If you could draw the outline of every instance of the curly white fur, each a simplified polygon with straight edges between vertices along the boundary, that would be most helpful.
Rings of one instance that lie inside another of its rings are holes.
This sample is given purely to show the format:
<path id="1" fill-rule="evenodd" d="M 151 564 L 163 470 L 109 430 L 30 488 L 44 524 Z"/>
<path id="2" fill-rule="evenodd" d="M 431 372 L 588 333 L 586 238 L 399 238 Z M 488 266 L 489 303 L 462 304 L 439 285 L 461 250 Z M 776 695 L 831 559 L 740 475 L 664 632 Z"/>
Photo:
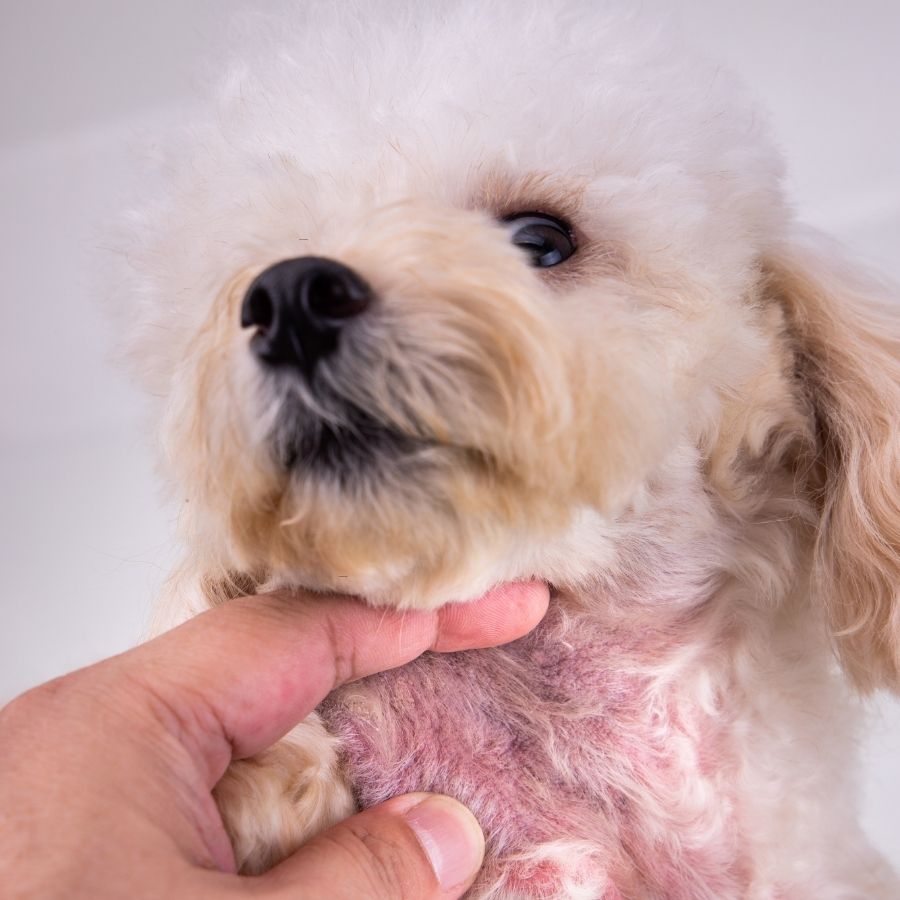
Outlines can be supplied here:
<path id="1" fill-rule="evenodd" d="M 490 855 L 472 897 L 861 898 L 896 896 L 900 888 L 856 825 L 852 766 L 855 705 L 831 652 L 860 689 L 900 685 L 900 428 L 900 340 L 894 290 L 861 274 L 823 239 L 798 227 L 780 191 L 781 167 L 759 114 L 730 76 L 685 52 L 667 33 L 604 3 L 410 3 L 371 4 L 291 3 L 276 16 L 243 21 L 244 62 L 233 62 L 213 121 L 196 129 L 173 156 L 169 194 L 135 216 L 128 244 L 135 358 L 163 409 L 165 457 L 184 504 L 185 566 L 171 582 L 156 628 L 243 592 L 274 584 L 343 590 L 407 609 L 474 597 L 498 580 L 538 576 L 555 585 L 552 611 L 535 633 L 510 647 L 453 657 L 433 657 L 343 690 L 266 755 L 236 763 L 217 791 L 245 870 L 258 872 L 360 802 L 373 803 L 401 790 L 444 790 L 468 802 L 486 828 Z M 379 306 L 348 328 L 312 384 L 266 373 L 252 356 L 237 310 L 252 278 L 277 260 L 306 255 L 330 256 L 357 270 L 374 289 Z M 290 428 L 325 422 L 346 426 L 351 408 L 422 446 L 351 481 L 320 471 L 286 471 L 272 449 Z M 567 220 L 579 245 L 566 264 L 538 273 L 509 241 L 504 215 L 537 209 Z"/>

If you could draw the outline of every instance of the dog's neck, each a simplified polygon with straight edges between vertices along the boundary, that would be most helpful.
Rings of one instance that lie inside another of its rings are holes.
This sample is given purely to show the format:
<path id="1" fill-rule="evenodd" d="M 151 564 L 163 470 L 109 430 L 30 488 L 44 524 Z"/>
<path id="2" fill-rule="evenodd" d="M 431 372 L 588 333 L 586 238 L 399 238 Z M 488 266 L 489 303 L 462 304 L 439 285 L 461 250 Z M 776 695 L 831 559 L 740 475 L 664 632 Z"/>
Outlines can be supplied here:
<path id="1" fill-rule="evenodd" d="M 569 531 L 558 540 L 526 551 L 521 558 L 510 560 L 504 577 L 540 576 L 568 595 L 587 597 L 598 613 L 604 605 L 612 616 L 617 607 L 626 621 L 642 620 L 647 613 L 656 620 L 682 617 L 707 601 L 726 574 L 735 554 L 735 543 L 740 541 L 739 529 L 707 485 L 699 452 L 688 448 L 673 452 L 663 467 L 639 490 L 627 509 L 613 519 L 588 508 L 577 511 Z"/>

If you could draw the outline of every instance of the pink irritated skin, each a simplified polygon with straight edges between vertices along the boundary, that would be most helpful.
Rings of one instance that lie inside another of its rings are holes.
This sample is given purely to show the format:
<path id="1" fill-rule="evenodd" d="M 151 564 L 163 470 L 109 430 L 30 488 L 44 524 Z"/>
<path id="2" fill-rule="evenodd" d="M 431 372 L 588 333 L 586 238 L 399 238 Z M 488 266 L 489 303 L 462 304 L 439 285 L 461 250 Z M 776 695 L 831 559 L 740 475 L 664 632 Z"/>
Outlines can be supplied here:
<path id="1" fill-rule="evenodd" d="M 709 670 L 723 638 L 709 603 L 709 586 L 686 602 L 669 603 L 659 596 L 630 605 L 618 590 L 615 599 L 599 587 L 581 596 L 556 596 L 544 621 L 530 635 L 504 647 L 453 654 L 428 654 L 401 669 L 383 673 L 343 688 L 321 708 L 328 727 L 342 739 L 344 761 L 362 808 L 408 791 L 435 791 L 455 796 L 471 808 L 486 831 L 489 850 L 482 885 L 504 884 L 508 896 L 555 897 L 565 879 L 593 870 L 605 896 L 735 897 L 744 895 L 751 876 L 739 848 L 733 755 L 728 743 L 728 720 L 715 709 L 701 708 L 689 683 L 692 675 Z M 542 844 L 562 840 L 576 841 L 581 848 L 562 862 L 522 859 Z M 712 790 L 717 799 L 714 809 L 696 798 Z"/>

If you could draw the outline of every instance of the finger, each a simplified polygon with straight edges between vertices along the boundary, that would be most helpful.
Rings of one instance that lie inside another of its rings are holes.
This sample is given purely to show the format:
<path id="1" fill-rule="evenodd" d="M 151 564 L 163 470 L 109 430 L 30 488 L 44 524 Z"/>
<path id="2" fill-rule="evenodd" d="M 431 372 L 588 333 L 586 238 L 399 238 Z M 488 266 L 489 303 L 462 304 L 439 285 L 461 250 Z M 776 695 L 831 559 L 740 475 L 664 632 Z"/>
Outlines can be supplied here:
<path id="1" fill-rule="evenodd" d="M 435 643 L 430 649 L 440 652 L 447 652 L 505 644 L 531 631 L 546 614 L 549 592 L 545 584 L 538 582 L 501 583 L 475 602 L 451 604 L 443 607 L 438 611 L 439 625 Z"/>
<path id="2" fill-rule="evenodd" d="M 404 612 L 371 608 L 351 598 L 286 593 L 237 599 L 204 614 L 115 661 L 129 671 L 129 680 L 144 683 L 154 722 L 173 733 L 202 768 L 208 787 L 216 783 L 232 758 L 247 757 L 272 744 L 312 710 L 336 685 L 404 664 L 429 649 L 447 651 L 494 645 L 511 640 L 529 631 L 544 614 L 549 599 L 546 585 L 529 582 L 500 586 L 480 600 L 435 612 Z"/>
<path id="3" fill-rule="evenodd" d="M 473 814 L 456 801 L 440 795 L 412 794 L 395 798 L 344 821 L 311 841 L 274 869 L 257 880 L 254 886 L 264 898 L 292 897 L 327 898 L 331 900 L 355 900 L 362 897 L 378 900 L 444 900 L 460 897 L 471 884 L 483 860 L 485 839 Z"/>

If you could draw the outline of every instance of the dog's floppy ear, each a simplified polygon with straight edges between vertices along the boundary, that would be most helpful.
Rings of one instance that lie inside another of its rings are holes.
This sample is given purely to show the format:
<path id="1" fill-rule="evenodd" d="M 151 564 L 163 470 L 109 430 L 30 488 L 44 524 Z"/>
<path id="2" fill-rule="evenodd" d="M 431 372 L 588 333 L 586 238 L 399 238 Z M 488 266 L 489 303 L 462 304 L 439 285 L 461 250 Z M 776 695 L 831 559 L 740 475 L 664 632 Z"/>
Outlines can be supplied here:
<path id="1" fill-rule="evenodd" d="M 824 603 L 842 664 L 856 685 L 865 692 L 884 685 L 900 692 L 900 291 L 864 274 L 846 260 L 839 248 L 818 233 L 795 229 L 786 240 L 765 255 L 765 291 L 784 305 L 794 344 L 799 379 L 815 419 L 815 461 L 806 473 L 820 514 L 815 541 L 813 577 L 814 600 Z"/>

